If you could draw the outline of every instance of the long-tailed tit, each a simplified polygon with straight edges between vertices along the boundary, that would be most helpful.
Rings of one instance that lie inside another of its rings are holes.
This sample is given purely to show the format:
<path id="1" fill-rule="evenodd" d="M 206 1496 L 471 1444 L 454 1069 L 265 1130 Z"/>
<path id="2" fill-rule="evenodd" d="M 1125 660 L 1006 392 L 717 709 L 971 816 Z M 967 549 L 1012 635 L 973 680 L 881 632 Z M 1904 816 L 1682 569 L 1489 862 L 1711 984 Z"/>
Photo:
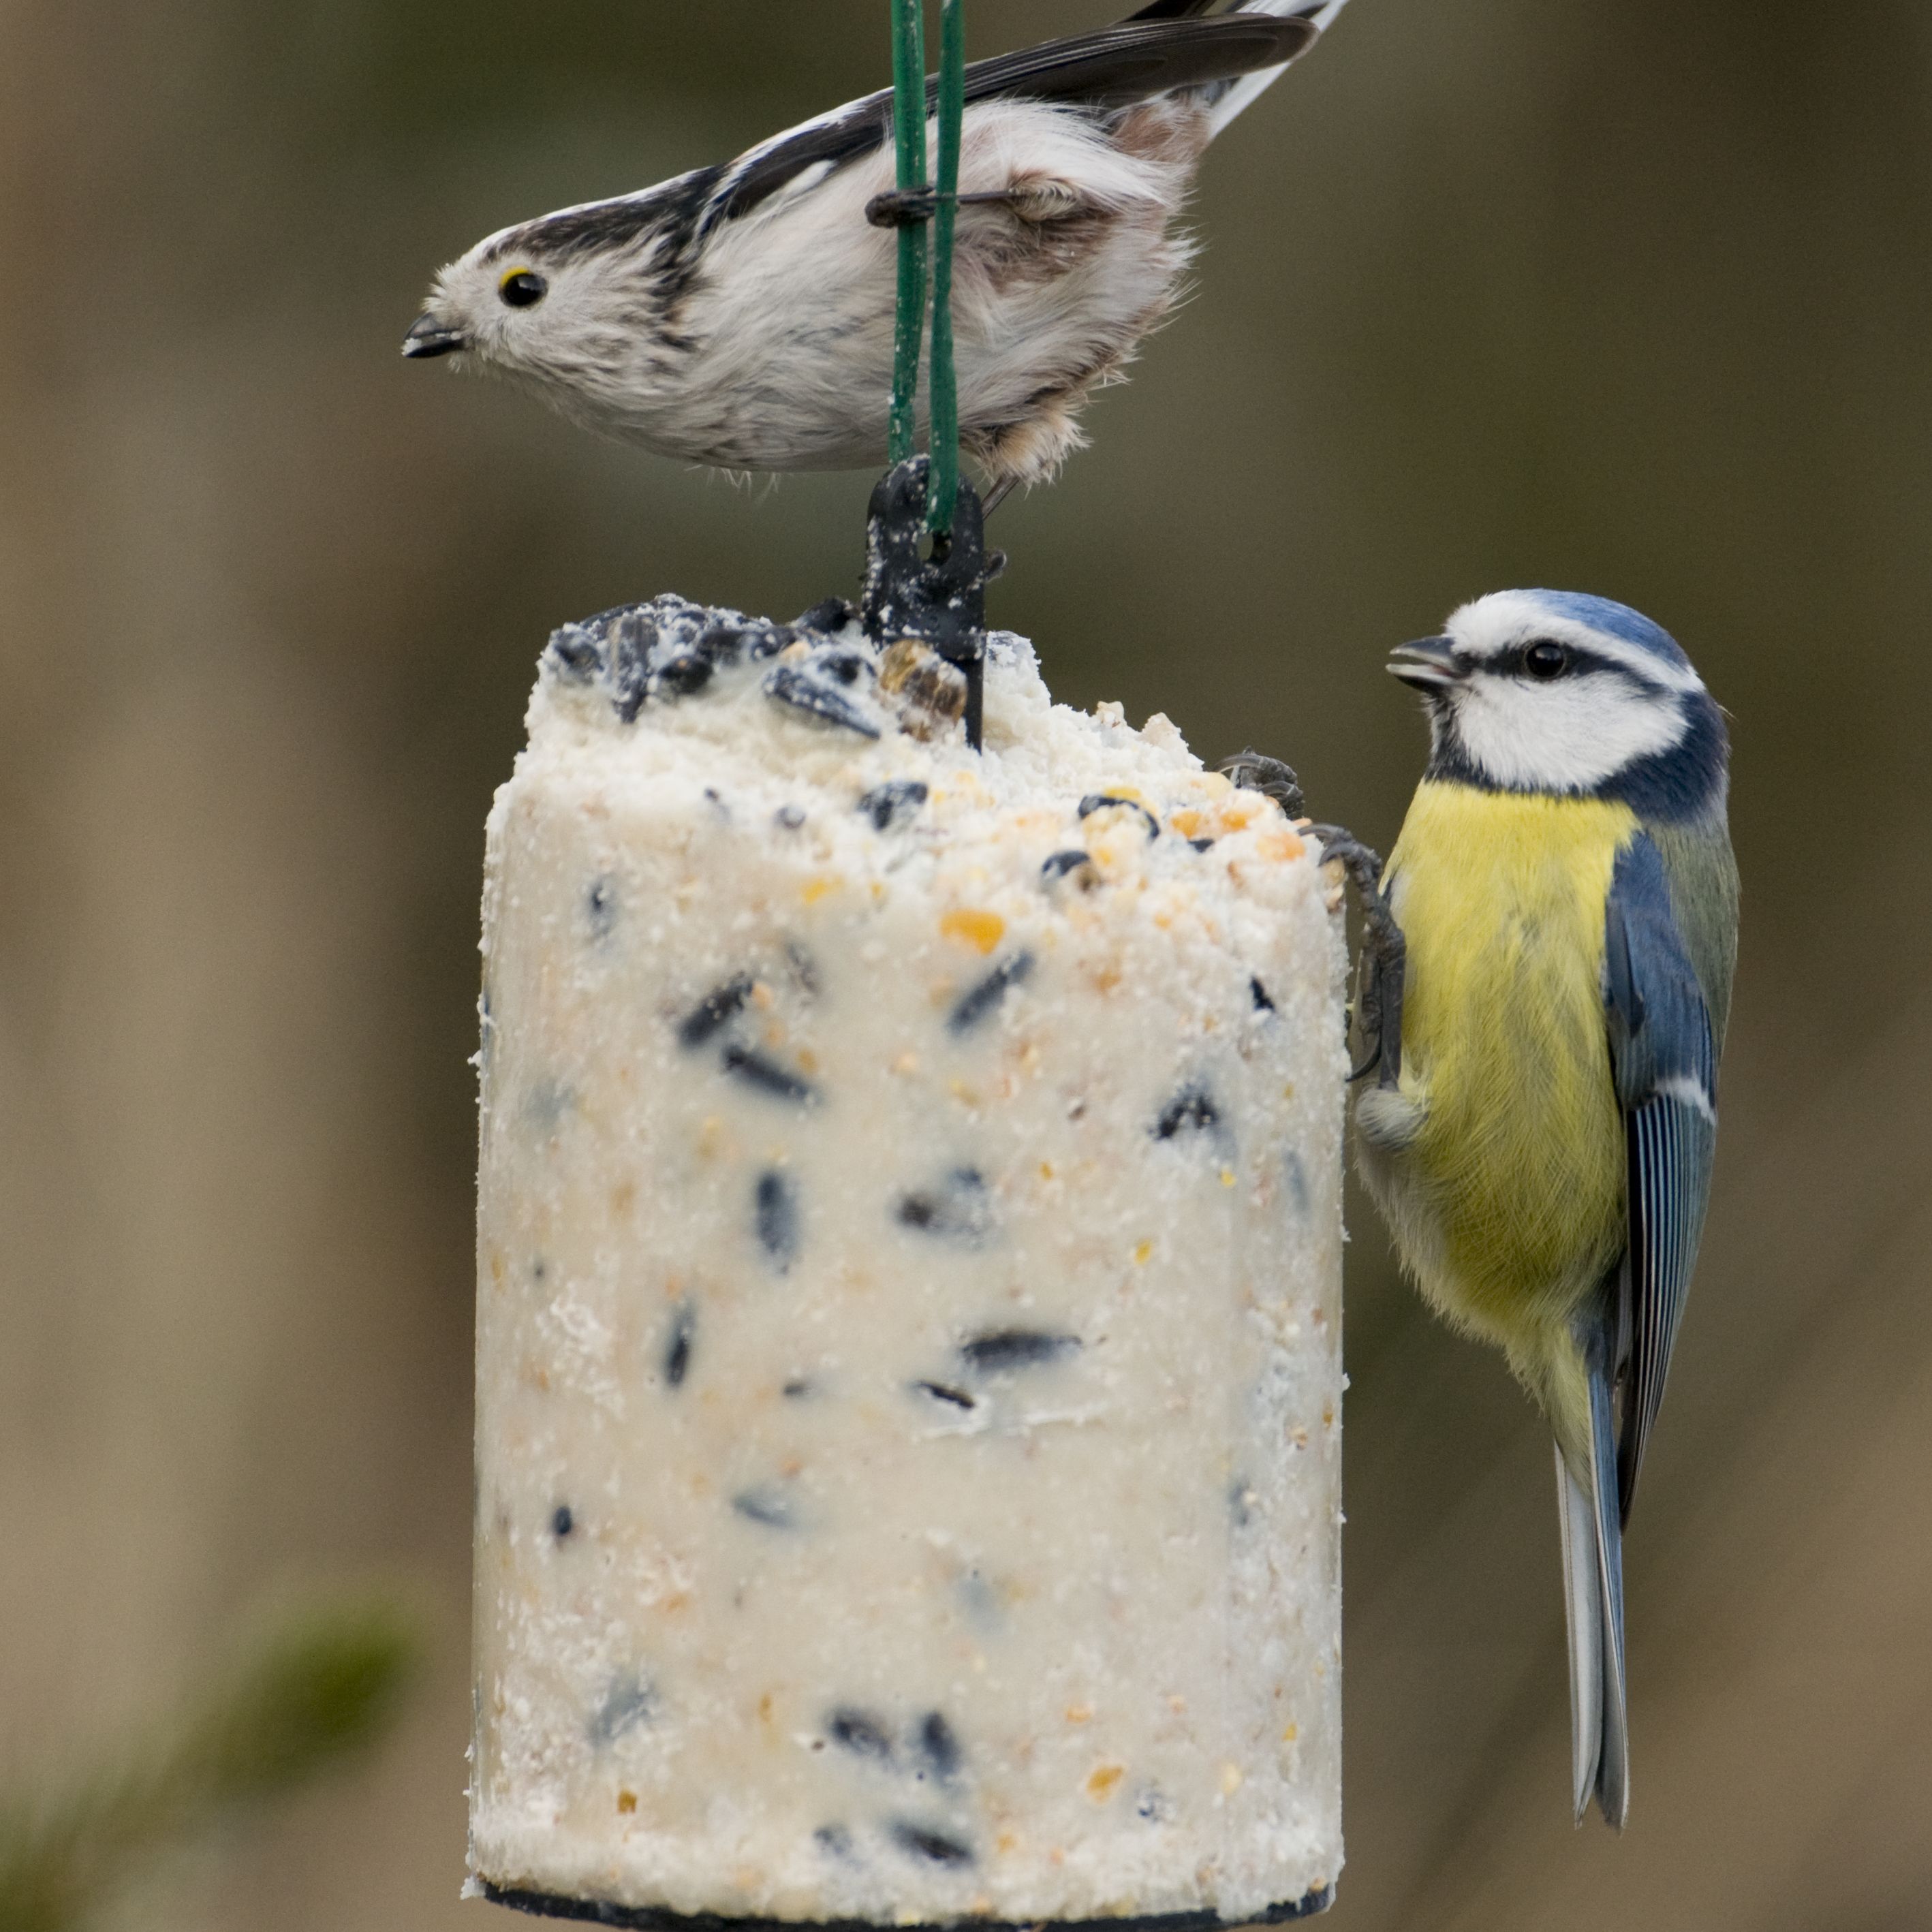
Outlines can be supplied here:
<path id="1" fill-rule="evenodd" d="M 730 164 L 698 170 L 652 189 L 566 209 L 494 233 L 442 270 L 404 347 L 410 357 L 443 356 L 520 380 L 582 426 L 698 463 L 746 472 L 876 466 L 886 460 L 896 285 L 892 220 L 911 212 L 894 195 L 891 94 L 870 95 L 774 137 Z M 1214 137 L 1316 40 L 1346 0 L 1248 0 L 1216 13 L 1215 0 L 1158 0 L 1116 26 L 974 64 L 968 70 L 954 285 L 962 441 L 995 500 L 1016 484 L 1048 479 L 1083 440 L 1077 416 L 1091 390 L 1114 379 L 1173 304 L 1193 250 L 1178 221 L 1201 158 Z"/>

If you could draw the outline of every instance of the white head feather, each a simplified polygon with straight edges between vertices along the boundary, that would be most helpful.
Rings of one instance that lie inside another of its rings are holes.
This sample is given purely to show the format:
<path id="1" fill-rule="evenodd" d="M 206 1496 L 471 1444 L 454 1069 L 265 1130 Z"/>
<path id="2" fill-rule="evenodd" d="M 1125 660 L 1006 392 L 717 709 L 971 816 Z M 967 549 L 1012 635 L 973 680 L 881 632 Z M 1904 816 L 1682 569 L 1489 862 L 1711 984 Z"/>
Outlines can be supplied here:
<path id="1" fill-rule="evenodd" d="M 1692 728 L 1688 700 L 1705 687 L 1673 644 L 1668 656 L 1654 642 L 1610 629 L 1580 614 L 1595 600 L 1553 598 L 1535 592 L 1510 591 L 1481 598 L 1455 612 L 1446 628 L 1460 675 L 1432 692 L 1438 743 L 1448 733 L 1470 764 L 1498 787 L 1516 790 L 1588 793 L 1639 760 L 1668 752 L 1684 742 Z M 1522 662 L 1525 649 L 1540 641 L 1557 644 L 1570 653 L 1569 669 L 1544 680 L 1534 676 Z"/>

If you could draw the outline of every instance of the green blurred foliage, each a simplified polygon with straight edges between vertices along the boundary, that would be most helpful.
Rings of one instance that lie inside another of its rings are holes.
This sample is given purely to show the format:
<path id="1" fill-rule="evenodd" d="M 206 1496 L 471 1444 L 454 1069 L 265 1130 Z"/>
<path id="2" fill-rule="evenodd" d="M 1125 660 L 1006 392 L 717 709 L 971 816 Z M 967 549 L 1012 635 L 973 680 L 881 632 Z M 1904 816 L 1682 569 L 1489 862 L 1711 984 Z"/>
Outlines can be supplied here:
<path id="1" fill-rule="evenodd" d="M 238 1809 L 268 1802 L 376 1742 L 391 1726 L 420 1666 L 423 1637 L 416 1621 L 390 1601 L 310 1607 L 256 1639 L 194 1705 L 131 1756 L 68 1794 L 0 1802 L 0 1932 L 74 1932 L 141 1863 L 160 1856 Z"/>

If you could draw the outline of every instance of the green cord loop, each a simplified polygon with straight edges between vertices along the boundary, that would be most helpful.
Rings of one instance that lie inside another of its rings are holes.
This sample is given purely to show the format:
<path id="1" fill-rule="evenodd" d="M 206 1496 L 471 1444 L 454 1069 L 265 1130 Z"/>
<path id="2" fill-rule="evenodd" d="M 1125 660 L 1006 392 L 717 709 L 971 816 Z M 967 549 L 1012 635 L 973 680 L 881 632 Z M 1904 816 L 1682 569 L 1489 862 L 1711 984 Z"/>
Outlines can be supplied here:
<path id="1" fill-rule="evenodd" d="M 937 181 L 931 246 L 932 325 L 930 380 L 932 462 L 926 525 L 939 536 L 950 533 L 958 490 L 958 411 L 952 308 L 952 270 L 964 92 L 964 0 L 942 0 Z M 890 458 L 895 466 L 912 456 L 916 439 L 916 404 L 927 300 L 928 246 L 925 221 L 910 220 L 898 228 L 894 383 L 889 436 Z M 894 119 L 898 188 L 901 196 L 922 193 L 927 189 L 923 0 L 892 0 L 894 42 Z"/>
<path id="2" fill-rule="evenodd" d="M 915 406 L 923 335 L 928 240 L 924 224 L 904 224 L 898 230 L 898 292 L 892 401 L 889 430 L 889 458 L 896 466 L 914 453 L 916 433 Z M 926 186 L 926 125 L 922 0 L 892 0 L 893 17 L 894 124 L 898 186 L 901 194 L 922 190 Z"/>
<path id="3" fill-rule="evenodd" d="M 952 311 L 952 274 L 964 89 L 963 0 L 943 0 L 940 76 L 938 172 L 932 269 L 933 312 L 931 386 L 932 483 L 928 514 L 928 527 L 938 535 L 950 533 L 958 493 L 959 422 Z"/>

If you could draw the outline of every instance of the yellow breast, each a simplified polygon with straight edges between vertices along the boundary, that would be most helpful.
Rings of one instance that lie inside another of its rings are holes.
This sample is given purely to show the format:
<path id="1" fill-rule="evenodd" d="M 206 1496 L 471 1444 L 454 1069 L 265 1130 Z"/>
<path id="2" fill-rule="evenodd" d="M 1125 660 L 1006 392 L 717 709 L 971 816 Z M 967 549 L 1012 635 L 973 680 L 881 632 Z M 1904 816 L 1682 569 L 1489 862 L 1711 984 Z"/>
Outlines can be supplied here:
<path id="1" fill-rule="evenodd" d="M 1454 1318 L 1508 1347 L 1522 1369 L 1530 1328 L 1552 1331 L 1598 1282 L 1624 1245 L 1625 1150 L 1608 1056 L 1602 984 L 1606 902 L 1616 856 L 1637 824 L 1622 805 L 1491 792 L 1426 781 L 1419 789 L 1387 868 L 1394 910 L 1408 938 L 1402 1094 L 1417 1102 L 1415 1136 L 1402 1150 L 1370 1164 L 1406 1256 L 1426 1293 Z"/>

